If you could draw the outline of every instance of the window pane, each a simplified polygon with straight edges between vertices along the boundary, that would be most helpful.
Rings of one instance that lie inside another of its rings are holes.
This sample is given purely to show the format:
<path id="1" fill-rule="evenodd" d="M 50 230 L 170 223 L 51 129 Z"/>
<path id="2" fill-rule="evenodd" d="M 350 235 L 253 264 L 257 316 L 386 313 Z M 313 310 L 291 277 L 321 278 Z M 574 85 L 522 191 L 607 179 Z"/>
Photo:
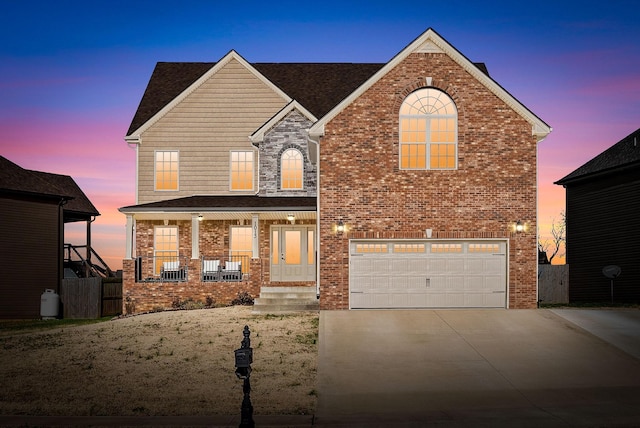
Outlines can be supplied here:
<path id="1" fill-rule="evenodd" d="M 178 234 L 177 236 L 178 229 L 174 225 L 173 227 L 156 227 L 154 231 L 154 245 L 155 267 L 155 273 L 159 274 L 162 266 L 164 262 L 173 262 L 178 261 Z"/>
<path id="2" fill-rule="evenodd" d="M 401 147 L 401 167 L 405 169 L 424 169 L 426 164 L 426 144 L 403 144 Z"/>
<path id="3" fill-rule="evenodd" d="M 301 264 L 300 246 L 301 242 L 301 232 L 298 230 L 286 230 L 285 233 L 285 262 L 288 264 Z"/>
<path id="4" fill-rule="evenodd" d="M 281 155 L 281 187 L 284 189 L 302 189 L 303 185 L 303 157 L 299 150 L 293 149 L 288 149 Z"/>
<path id="5" fill-rule="evenodd" d="M 252 255 L 252 240 L 251 227 L 243 226 L 231 227 L 230 233 L 231 237 L 230 248 L 230 255 L 231 261 L 237 261 L 241 262 L 242 272 L 246 274 L 249 270 L 249 260 Z"/>
<path id="6" fill-rule="evenodd" d="M 407 96 L 400 108 L 400 167 L 404 169 L 427 169 L 456 168 L 457 164 L 456 148 L 457 144 L 457 110 L 453 101 L 446 93 L 434 88 L 426 88 L 415 91 Z M 427 146 L 430 159 L 428 165 L 426 160 Z M 418 148 L 420 143 L 424 144 L 424 150 Z M 431 147 L 435 143 L 436 148 Z"/>
<path id="7" fill-rule="evenodd" d="M 231 152 L 231 190 L 253 190 L 254 160 L 254 153 L 250 150 L 245 152 Z"/>
<path id="8" fill-rule="evenodd" d="M 310 265 L 314 265 L 315 263 L 315 250 L 314 235 L 314 231 L 312 230 L 308 230 L 307 237 L 307 264 Z"/>
<path id="9" fill-rule="evenodd" d="M 231 251 L 252 250 L 252 241 L 251 228 L 244 226 L 235 227 L 235 226 L 231 228 Z"/>
<path id="10" fill-rule="evenodd" d="M 272 249 L 272 264 L 277 265 L 279 264 L 280 257 L 279 250 L 279 235 L 278 230 L 273 230 L 272 233 L 272 243 L 271 241 Z"/>
<path id="11" fill-rule="evenodd" d="M 157 151 L 155 154 L 155 190 L 178 190 L 178 151 Z"/>

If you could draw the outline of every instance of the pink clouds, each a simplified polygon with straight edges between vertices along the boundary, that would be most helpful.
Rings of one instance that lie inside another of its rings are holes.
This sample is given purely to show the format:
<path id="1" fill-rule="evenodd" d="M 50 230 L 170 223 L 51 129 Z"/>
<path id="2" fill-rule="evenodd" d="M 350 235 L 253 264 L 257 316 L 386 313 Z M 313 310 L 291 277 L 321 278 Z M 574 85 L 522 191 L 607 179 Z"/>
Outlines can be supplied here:
<path id="1" fill-rule="evenodd" d="M 91 120 L 58 113 L 48 117 L 41 113 L 26 119 L 16 120 L 0 119 L 2 134 L 0 144 L 2 155 L 24 168 L 67 175 L 73 178 L 101 214 L 92 225 L 92 244 L 112 269 L 120 269 L 124 252 L 124 216 L 118 212 L 118 207 L 133 204 L 135 200 L 135 152 L 127 146 L 123 139 L 127 119 L 120 117 L 103 120 L 99 117 Z M 86 238 L 86 223 L 66 225 L 65 230 L 65 241 L 84 246 Z"/>

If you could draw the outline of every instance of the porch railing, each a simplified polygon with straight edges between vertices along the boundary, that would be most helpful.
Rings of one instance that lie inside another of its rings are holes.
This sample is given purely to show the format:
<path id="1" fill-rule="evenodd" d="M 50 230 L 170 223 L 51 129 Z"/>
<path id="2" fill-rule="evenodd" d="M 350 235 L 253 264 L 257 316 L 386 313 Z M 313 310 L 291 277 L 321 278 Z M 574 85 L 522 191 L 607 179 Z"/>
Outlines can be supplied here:
<path id="1" fill-rule="evenodd" d="M 135 258 L 135 282 L 184 282 L 198 278 L 204 282 L 242 281 L 248 277 L 250 257 L 246 255 L 204 255 L 198 260 L 192 260 L 187 256 L 164 255 L 160 254 L 155 256 L 139 256 Z"/>
<path id="2" fill-rule="evenodd" d="M 220 257 L 203 255 L 201 259 L 201 278 L 203 282 L 226 281 L 241 281 L 249 275 L 249 263 L 250 257 L 245 255 L 234 254 Z"/>
<path id="3" fill-rule="evenodd" d="M 135 260 L 135 278 L 136 282 L 177 282 L 188 281 L 189 275 L 188 262 L 188 258 L 183 256 L 167 255 L 157 255 L 148 257 L 138 256 Z"/>
<path id="4" fill-rule="evenodd" d="M 98 254 L 94 248 L 90 248 L 87 254 L 87 245 L 77 245 L 65 243 L 63 248 L 64 252 L 64 262 L 65 268 L 71 269 L 76 277 L 116 277 L 115 272 L 111 270 L 107 264 Z"/>

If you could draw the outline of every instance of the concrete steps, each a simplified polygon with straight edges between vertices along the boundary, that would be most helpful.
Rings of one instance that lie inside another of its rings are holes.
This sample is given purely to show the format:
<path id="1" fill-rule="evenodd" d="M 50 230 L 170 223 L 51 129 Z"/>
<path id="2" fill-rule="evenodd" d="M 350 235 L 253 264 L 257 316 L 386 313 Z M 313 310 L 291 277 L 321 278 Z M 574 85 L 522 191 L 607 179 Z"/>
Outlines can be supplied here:
<path id="1" fill-rule="evenodd" d="M 261 287 L 260 296 L 254 300 L 253 313 L 280 313 L 306 311 L 315 311 L 319 310 L 319 303 L 316 294 L 316 287 L 304 287 Z"/>

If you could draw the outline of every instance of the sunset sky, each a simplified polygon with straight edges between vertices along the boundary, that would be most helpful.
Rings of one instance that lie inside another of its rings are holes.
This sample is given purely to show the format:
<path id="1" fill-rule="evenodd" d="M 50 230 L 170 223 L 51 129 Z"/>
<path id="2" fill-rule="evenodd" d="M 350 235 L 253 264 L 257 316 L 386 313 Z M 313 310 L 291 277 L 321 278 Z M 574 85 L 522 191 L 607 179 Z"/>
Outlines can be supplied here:
<path id="1" fill-rule="evenodd" d="M 233 48 L 249 62 L 387 62 L 430 26 L 473 62 L 484 62 L 495 80 L 554 129 L 539 146 L 539 211 L 540 235 L 548 235 L 550 222 L 564 209 L 564 190 L 553 183 L 640 127 L 640 15 L 635 1 L 487 1 L 410 2 L 406 1 L 327 1 L 321 2 L 263 1 L 98 1 L 0 1 L 0 154 L 22 167 L 72 176 L 102 214 L 93 225 L 93 246 L 112 268 L 119 269 L 124 252 L 125 218 L 117 208 L 135 203 L 135 153 L 123 140 L 156 61 L 216 62 Z M 84 226 L 67 229 L 66 242 L 84 244 Z"/>

